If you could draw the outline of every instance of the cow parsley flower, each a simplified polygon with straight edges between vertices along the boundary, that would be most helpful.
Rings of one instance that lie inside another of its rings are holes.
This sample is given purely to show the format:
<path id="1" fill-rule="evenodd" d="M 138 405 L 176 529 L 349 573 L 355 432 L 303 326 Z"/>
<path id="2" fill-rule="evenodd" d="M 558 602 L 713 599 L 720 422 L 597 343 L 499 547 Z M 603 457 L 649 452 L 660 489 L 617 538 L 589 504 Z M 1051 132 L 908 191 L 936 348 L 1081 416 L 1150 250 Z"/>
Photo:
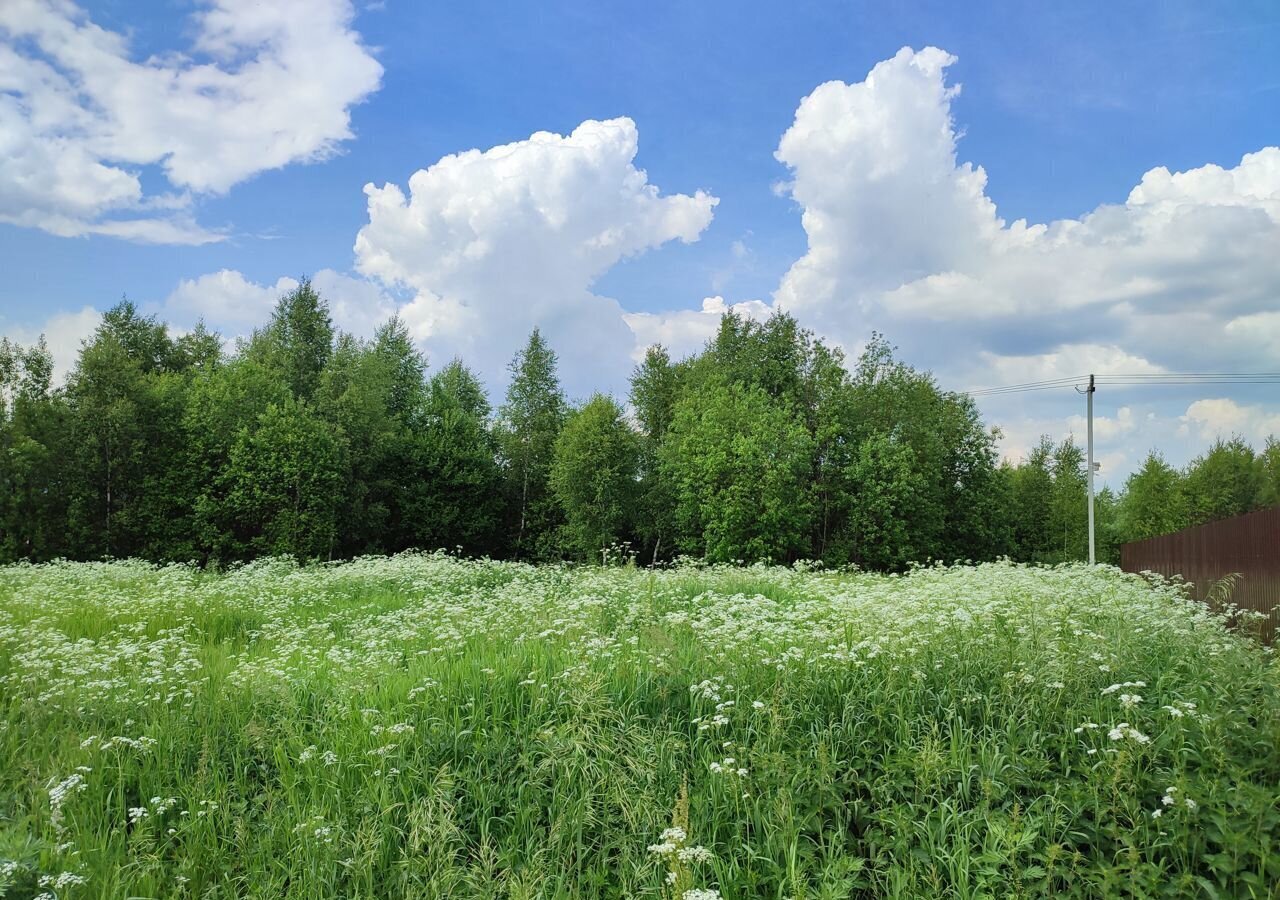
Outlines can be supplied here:
<path id="1" fill-rule="evenodd" d="M 1143 688 L 1147 686 L 1145 681 L 1131 681 L 1127 682 L 1113 684 L 1101 690 L 1101 694 L 1105 696 L 1127 688 Z"/>
<path id="2" fill-rule="evenodd" d="M 1109 730 L 1108 737 L 1113 741 L 1118 741 L 1126 739 L 1132 740 L 1140 744 L 1144 744 L 1149 742 L 1150 738 L 1134 727 L 1127 722 L 1123 722 Z"/>

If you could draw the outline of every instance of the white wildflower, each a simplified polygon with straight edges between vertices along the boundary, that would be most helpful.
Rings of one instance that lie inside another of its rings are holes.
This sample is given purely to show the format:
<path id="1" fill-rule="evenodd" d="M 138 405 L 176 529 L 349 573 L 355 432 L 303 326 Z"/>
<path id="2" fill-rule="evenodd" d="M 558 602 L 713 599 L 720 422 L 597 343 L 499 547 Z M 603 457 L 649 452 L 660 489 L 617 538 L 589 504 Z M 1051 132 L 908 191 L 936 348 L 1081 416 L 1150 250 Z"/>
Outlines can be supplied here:
<path id="1" fill-rule="evenodd" d="M 1123 722 L 1109 730 L 1108 737 L 1113 741 L 1118 741 L 1126 739 L 1132 740 L 1140 744 L 1144 744 L 1149 742 L 1150 738 L 1134 727 L 1127 722 Z"/>
<path id="2" fill-rule="evenodd" d="M 703 863 L 710 862 L 713 858 L 713 854 L 707 848 L 700 846 L 693 846 L 679 849 L 676 854 L 679 860 L 686 863 Z"/>

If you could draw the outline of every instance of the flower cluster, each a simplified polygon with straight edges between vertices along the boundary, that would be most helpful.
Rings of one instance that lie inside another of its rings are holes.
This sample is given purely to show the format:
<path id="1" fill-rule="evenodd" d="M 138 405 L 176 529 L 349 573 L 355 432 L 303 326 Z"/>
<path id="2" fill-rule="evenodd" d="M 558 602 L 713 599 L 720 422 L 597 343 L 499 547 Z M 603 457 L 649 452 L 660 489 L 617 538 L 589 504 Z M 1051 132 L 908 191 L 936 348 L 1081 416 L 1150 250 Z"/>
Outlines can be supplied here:
<path id="1" fill-rule="evenodd" d="M 1157 807 L 1152 813 L 1152 818 L 1160 818 L 1163 814 L 1166 808 L 1172 807 L 1180 803 L 1176 796 L 1180 791 L 1175 785 L 1165 788 L 1165 792 L 1161 799 L 1161 807 Z M 1192 798 L 1183 796 L 1181 800 L 1181 805 L 1190 811 L 1194 812 L 1199 806 Z"/>
<path id="2" fill-rule="evenodd" d="M 1126 722 L 1122 722 L 1108 730 L 1108 736 L 1110 740 L 1115 741 L 1130 740 L 1140 744 L 1145 744 L 1150 742 L 1150 737 L 1143 733 L 1133 726 Z"/>

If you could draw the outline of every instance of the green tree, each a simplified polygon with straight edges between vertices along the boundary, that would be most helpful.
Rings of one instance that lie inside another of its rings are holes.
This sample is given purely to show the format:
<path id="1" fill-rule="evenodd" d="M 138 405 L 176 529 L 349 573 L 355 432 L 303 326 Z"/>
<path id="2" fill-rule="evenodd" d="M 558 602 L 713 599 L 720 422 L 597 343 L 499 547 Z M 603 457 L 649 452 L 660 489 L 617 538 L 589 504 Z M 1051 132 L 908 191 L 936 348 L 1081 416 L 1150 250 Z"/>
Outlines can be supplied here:
<path id="1" fill-rule="evenodd" d="M 661 453 L 661 464 L 672 484 L 682 550 L 717 561 L 737 559 L 785 561 L 807 555 L 812 524 L 812 500 L 809 479 L 812 442 L 807 430 L 785 403 L 776 401 L 763 389 L 712 378 L 681 397 Z"/>
<path id="2" fill-rule="evenodd" d="M 809 378 L 804 397 L 806 424 L 812 438 L 811 480 L 814 500 L 814 530 L 811 540 L 813 557 L 838 565 L 855 560 L 855 547 L 860 545 L 863 525 L 850 520 L 856 506 L 850 499 L 858 476 L 859 435 L 865 441 L 869 433 L 861 431 L 854 406 L 854 392 L 840 353 L 818 342 L 814 346 Z"/>
<path id="3" fill-rule="evenodd" d="M 1262 487 L 1260 471 L 1252 449 L 1242 438 L 1234 437 L 1229 440 L 1217 440 L 1206 453 L 1196 458 L 1188 467 L 1182 482 L 1183 493 L 1190 525 L 1195 525 L 1243 514 L 1254 509 Z"/>
<path id="4" fill-rule="evenodd" d="M 1052 501 L 1050 508 L 1050 533 L 1053 549 L 1048 561 L 1088 560 L 1088 496 L 1085 451 L 1068 437 L 1055 448 L 1052 467 L 1053 484 Z"/>
<path id="5" fill-rule="evenodd" d="M 1280 505 L 1280 439 L 1273 435 L 1268 437 L 1263 450 L 1258 454 L 1257 461 L 1259 472 L 1259 492 L 1256 506 L 1261 507 Z"/>
<path id="6" fill-rule="evenodd" d="M 310 400 L 319 386 L 321 375 L 333 352 L 334 333 L 328 305 L 307 278 L 303 278 L 297 287 L 280 298 L 266 327 L 252 336 L 246 353 L 268 368 L 279 372 L 289 390 L 296 399 Z"/>
<path id="7" fill-rule="evenodd" d="M 67 496 L 65 454 L 67 443 L 66 406 L 51 392 L 53 361 L 42 336 L 32 347 L 24 347 L 0 337 L 0 561 L 23 559 L 42 561 L 74 554 L 66 542 Z"/>
<path id="8" fill-rule="evenodd" d="M 940 390 L 932 376 L 895 359 L 892 347 L 879 335 L 873 335 L 851 374 L 842 438 L 856 447 L 865 441 L 883 437 L 910 449 L 912 484 L 895 493 L 902 498 L 911 497 L 910 505 L 900 507 L 917 559 L 991 558 L 1005 551 L 1010 543 L 995 504 L 997 487 L 995 433 L 985 428 L 971 398 Z M 841 494 L 852 491 L 847 483 L 837 489 Z"/>
<path id="9" fill-rule="evenodd" d="M 675 407 L 681 388 L 678 368 L 672 364 L 666 348 L 655 344 L 647 350 L 644 360 L 632 373 L 630 399 L 640 430 L 639 484 L 636 504 L 635 527 L 639 538 L 644 542 L 645 557 L 655 564 L 664 551 L 670 553 L 675 525 L 674 496 L 669 482 L 659 464 L 659 451 L 673 420 Z"/>
<path id="10" fill-rule="evenodd" d="M 1048 563 L 1088 559 L 1088 506 L 1084 451 L 1070 437 L 1055 445 L 1047 435 L 1042 437 L 1018 466 L 1005 466 L 997 481 L 997 496 L 1005 497 L 1005 516 L 1011 523 L 1011 555 L 1022 561 Z M 1099 494 L 1095 498 L 1095 535 L 1101 548 L 1101 518 Z M 1106 515 L 1113 517 L 1114 498 L 1108 493 Z M 1000 515 L 998 507 L 990 515 Z"/>
<path id="11" fill-rule="evenodd" d="M 280 403 L 270 403 L 258 419 L 254 430 L 243 429 L 230 453 L 227 475 L 231 486 L 227 502 L 246 538 L 245 547 L 253 555 L 286 554 L 301 558 L 330 558 L 334 547 L 343 475 L 346 465 L 344 440 L 334 427 L 314 414 L 306 405 L 290 396 Z"/>
<path id="12" fill-rule="evenodd" d="M 167 327 L 154 316 L 143 317 L 133 303 L 125 299 L 105 312 L 97 331 L 99 335 L 109 335 L 117 342 L 124 353 L 145 374 L 179 371 L 184 367 L 182 355 L 178 345 L 170 338 Z"/>
<path id="13" fill-rule="evenodd" d="M 1054 448 L 1048 436 L 1043 436 L 1021 463 L 1008 469 L 1009 492 L 1013 537 L 1014 557 L 1021 561 L 1042 562 L 1051 559 L 1053 544 L 1051 524 L 1054 489 L 1052 471 Z"/>
<path id="14" fill-rule="evenodd" d="M 1166 462 L 1157 451 L 1151 450 L 1141 468 L 1126 479 L 1118 510 L 1120 532 L 1124 541 L 1135 541 L 1179 530 L 1188 524 L 1181 474 Z"/>
<path id="15" fill-rule="evenodd" d="M 846 527 L 849 559 L 863 567 L 875 569 L 900 569 L 920 555 L 910 529 L 910 514 L 924 485 L 923 476 L 919 473 L 911 447 L 894 441 L 889 435 L 878 433 L 859 443 L 849 466 L 847 480 L 850 490 L 844 499 L 848 506 Z"/>
<path id="16" fill-rule="evenodd" d="M 603 549 L 629 537 L 638 485 L 640 446 L 638 438 L 626 421 L 622 409 L 611 398 L 597 394 L 570 416 L 556 442 L 549 483 L 564 512 L 569 541 L 583 559 L 593 559 Z"/>
<path id="17" fill-rule="evenodd" d="M 805 390 L 806 376 L 814 341 L 811 333 L 801 328 L 793 317 L 784 313 L 775 313 L 762 323 L 730 313 L 722 317 L 717 333 L 695 367 L 729 383 L 759 389 L 772 398 L 800 406 Z"/>
<path id="18" fill-rule="evenodd" d="M 349 468 L 345 475 L 336 552 L 344 555 L 401 550 L 413 545 L 414 525 L 408 510 L 411 492 L 419 488 L 424 474 L 419 467 L 421 442 L 424 438 L 425 361 L 413 345 L 406 326 L 395 317 L 380 327 L 371 342 L 360 342 L 347 335 L 339 336 L 316 395 L 317 412 L 346 436 Z"/>
<path id="19" fill-rule="evenodd" d="M 420 480 L 408 486 L 414 545 L 430 549 L 459 547 L 470 553 L 492 553 L 501 518 L 502 476 L 496 461 L 496 443 L 488 427 L 489 405 L 479 380 L 456 359 L 430 378 L 424 420 L 424 431 L 418 445 Z"/>
<path id="20" fill-rule="evenodd" d="M 566 416 L 566 404 L 558 381 L 556 356 L 535 327 L 524 347 L 510 363 L 511 382 L 498 417 L 497 430 L 501 457 L 506 478 L 512 524 L 510 541 L 515 558 L 549 559 L 557 553 L 562 516 L 550 488 L 549 479 L 555 445 Z"/>
<path id="21" fill-rule="evenodd" d="M 1120 565 L 1120 548 L 1124 540 L 1120 517 L 1120 498 L 1108 487 L 1104 487 L 1095 494 L 1095 518 L 1096 560 L 1100 563 Z"/>
<path id="22" fill-rule="evenodd" d="M 125 300 L 106 313 L 92 338 L 83 347 L 66 389 L 69 419 L 68 531 L 71 542 L 86 556 L 145 556 L 164 559 L 187 556 L 190 550 L 190 507 L 182 493 L 186 453 L 181 426 L 188 382 L 184 356 L 155 317 L 139 317 L 136 308 Z"/>
<path id="23" fill-rule="evenodd" d="M 182 427 L 188 442 L 188 468 L 194 483 L 189 498 L 192 511 L 194 540 L 201 561 L 219 563 L 242 558 L 250 553 L 249 541 L 255 537 L 254 529 L 239 520 L 237 511 L 230 502 L 230 495 L 236 487 L 237 477 L 231 466 L 232 451 L 243 438 L 255 429 L 269 405 L 283 405 L 292 395 L 280 376 L 254 359 L 242 354 L 223 365 L 199 373 L 193 380 Z"/>

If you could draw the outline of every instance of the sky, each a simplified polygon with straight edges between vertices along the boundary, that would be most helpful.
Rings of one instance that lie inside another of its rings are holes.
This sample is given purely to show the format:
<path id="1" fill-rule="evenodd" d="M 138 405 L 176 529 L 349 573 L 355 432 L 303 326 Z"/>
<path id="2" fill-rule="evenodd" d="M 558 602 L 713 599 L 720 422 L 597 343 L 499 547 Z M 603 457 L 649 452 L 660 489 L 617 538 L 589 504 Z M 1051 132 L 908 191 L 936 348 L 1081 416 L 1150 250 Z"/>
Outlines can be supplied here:
<path id="1" fill-rule="evenodd" d="M 330 301 L 337 326 L 363 336 L 398 313 L 435 366 L 460 355 L 500 394 L 509 360 L 535 325 L 552 341 L 571 398 L 599 389 L 625 395 L 627 376 L 646 346 L 661 341 L 678 356 L 697 351 L 727 309 L 758 318 L 782 309 L 854 358 L 875 331 L 951 391 L 1095 374 L 1280 371 L 1280 7 L 1274 2 L 834 2 L 470 3 L 214 0 L 3 0 L 0 12 L 0 334 L 27 343 L 44 334 L 64 374 L 103 311 L 125 297 L 183 331 L 202 319 L 229 339 L 248 334 L 303 275 Z M 1280 435 L 1280 390 L 1274 385 L 1104 386 L 1094 397 L 1102 480 L 1119 485 L 1154 447 L 1181 465 L 1218 437 Z M 1014 459 L 1043 435 L 1084 438 L 1084 398 L 1068 385 L 1056 390 L 983 397 L 979 404 Z"/>

